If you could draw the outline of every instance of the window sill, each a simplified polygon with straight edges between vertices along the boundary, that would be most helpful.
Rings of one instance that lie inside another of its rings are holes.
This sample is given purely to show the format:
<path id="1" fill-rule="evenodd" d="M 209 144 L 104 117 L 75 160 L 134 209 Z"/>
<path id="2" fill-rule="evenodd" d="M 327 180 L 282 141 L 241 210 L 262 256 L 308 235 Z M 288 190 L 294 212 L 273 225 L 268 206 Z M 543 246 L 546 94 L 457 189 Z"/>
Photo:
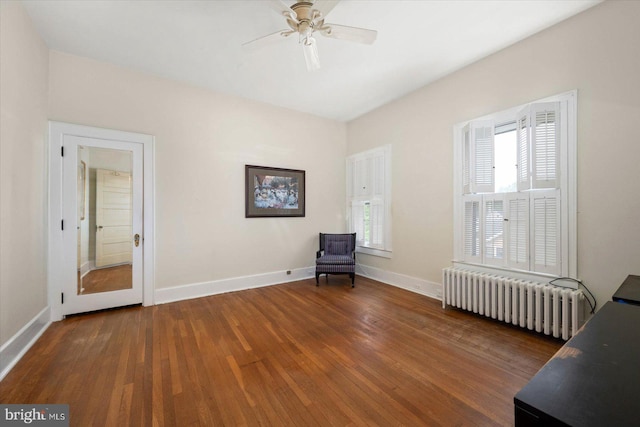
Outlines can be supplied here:
<path id="1" fill-rule="evenodd" d="M 372 248 L 360 246 L 356 248 L 356 253 L 360 253 L 385 258 L 391 259 L 392 257 L 392 253 L 391 251 Z"/>

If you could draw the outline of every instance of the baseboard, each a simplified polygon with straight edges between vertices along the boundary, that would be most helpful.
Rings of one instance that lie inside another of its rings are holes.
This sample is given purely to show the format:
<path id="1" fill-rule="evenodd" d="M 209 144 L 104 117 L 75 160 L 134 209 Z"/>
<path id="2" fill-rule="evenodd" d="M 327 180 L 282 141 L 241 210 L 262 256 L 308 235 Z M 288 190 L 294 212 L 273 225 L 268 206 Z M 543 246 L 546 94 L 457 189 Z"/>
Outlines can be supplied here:
<path id="1" fill-rule="evenodd" d="M 290 274 L 285 271 L 281 271 L 249 276 L 245 276 L 173 287 L 167 288 L 156 289 L 154 294 L 155 300 L 155 304 L 161 304 L 190 299 L 225 293 L 268 286 L 300 280 L 306 279 L 314 277 L 315 267 L 307 267 L 293 270 L 289 270 Z"/>
<path id="2" fill-rule="evenodd" d="M 0 348 L 0 382 L 38 339 L 51 324 L 51 314 L 50 307 L 47 306 L 19 331 L 4 344 Z"/>
<path id="3" fill-rule="evenodd" d="M 256 275 L 238 277 L 213 281 L 190 284 L 168 288 L 155 289 L 155 304 L 161 304 L 219 294 L 280 284 L 314 277 L 315 267 L 311 266 L 299 269 L 291 270 L 291 274 L 286 274 L 286 270 Z M 356 274 L 432 298 L 442 300 L 442 285 L 437 283 L 364 265 L 356 265 Z"/>
<path id="4" fill-rule="evenodd" d="M 81 272 L 81 277 L 83 277 L 91 271 L 95 269 L 95 261 L 91 260 L 82 264 L 81 267 L 80 274 Z"/>
<path id="5" fill-rule="evenodd" d="M 442 284 L 429 281 L 405 275 L 384 270 L 369 266 L 357 264 L 356 269 L 356 273 L 363 276 L 400 288 L 429 297 L 439 300 L 442 300 Z"/>

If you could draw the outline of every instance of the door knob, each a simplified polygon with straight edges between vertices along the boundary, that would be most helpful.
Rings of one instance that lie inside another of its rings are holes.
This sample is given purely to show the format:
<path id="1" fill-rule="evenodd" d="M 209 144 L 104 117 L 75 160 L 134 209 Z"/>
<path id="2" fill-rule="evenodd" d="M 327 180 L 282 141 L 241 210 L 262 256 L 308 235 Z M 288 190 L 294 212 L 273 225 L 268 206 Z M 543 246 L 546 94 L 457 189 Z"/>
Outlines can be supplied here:
<path id="1" fill-rule="evenodd" d="M 136 247 L 138 247 L 140 242 L 140 236 L 139 234 L 135 234 L 134 237 L 134 242 Z"/>

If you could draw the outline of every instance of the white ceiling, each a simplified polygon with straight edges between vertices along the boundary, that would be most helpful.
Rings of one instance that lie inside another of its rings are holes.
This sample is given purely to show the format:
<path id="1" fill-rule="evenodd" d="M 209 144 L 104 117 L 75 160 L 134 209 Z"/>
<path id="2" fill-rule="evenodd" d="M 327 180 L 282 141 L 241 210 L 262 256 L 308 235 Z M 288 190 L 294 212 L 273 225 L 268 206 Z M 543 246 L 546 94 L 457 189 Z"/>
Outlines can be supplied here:
<path id="1" fill-rule="evenodd" d="M 597 4 L 601 0 L 545 0 L 451 1 L 419 0 L 369 1 L 343 0 L 328 14 L 327 22 L 378 30 L 378 39 L 370 46 L 317 36 L 322 69 L 314 72 L 307 72 L 301 47 L 293 36 L 251 53 L 240 47 L 243 43 L 286 28 L 284 20 L 270 8 L 269 0 L 197 1 L 49 1 L 27 1 L 23 3 L 49 48 L 104 61 L 254 100 L 343 121 L 348 121 Z"/>

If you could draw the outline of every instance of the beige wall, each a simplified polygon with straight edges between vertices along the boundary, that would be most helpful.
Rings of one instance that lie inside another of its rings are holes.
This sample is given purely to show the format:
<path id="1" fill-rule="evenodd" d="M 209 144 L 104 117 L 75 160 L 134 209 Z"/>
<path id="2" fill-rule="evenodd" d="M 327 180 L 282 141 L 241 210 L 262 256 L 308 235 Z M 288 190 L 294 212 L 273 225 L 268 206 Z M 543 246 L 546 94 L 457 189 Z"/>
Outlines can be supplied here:
<path id="1" fill-rule="evenodd" d="M 314 265 L 318 231 L 343 231 L 344 225 L 346 124 L 217 93 L 88 59 L 52 51 L 50 55 L 50 119 L 154 135 L 156 159 L 156 289 L 305 267 Z M 244 218 L 244 164 L 261 165 L 305 170 L 307 191 L 306 218 Z"/>
<path id="2" fill-rule="evenodd" d="M 348 124 L 348 154 L 388 143 L 393 144 L 393 259 L 389 260 L 362 255 L 359 262 L 383 269 L 441 283 L 441 268 L 449 266 L 453 256 L 452 131 L 454 124 L 573 89 L 578 89 L 578 275 L 595 293 L 600 305 L 607 301 L 628 274 L 640 274 L 640 142 L 637 129 L 640 117 L 640 2 L 606 2 L 385 106 Z"/>
<path id="3" fill-rule="evenodd" d="M 0 233 L 0 346 L 4 343 L 47 306 L 45 221 L 46 215 L 46 188 L 45 183 L 46 161 L 45 139 L 47 126 L 48 62 L 48 49 L 36 32 L 28 16 L 19 3 L 2 1 L 0 7 Z"/>

